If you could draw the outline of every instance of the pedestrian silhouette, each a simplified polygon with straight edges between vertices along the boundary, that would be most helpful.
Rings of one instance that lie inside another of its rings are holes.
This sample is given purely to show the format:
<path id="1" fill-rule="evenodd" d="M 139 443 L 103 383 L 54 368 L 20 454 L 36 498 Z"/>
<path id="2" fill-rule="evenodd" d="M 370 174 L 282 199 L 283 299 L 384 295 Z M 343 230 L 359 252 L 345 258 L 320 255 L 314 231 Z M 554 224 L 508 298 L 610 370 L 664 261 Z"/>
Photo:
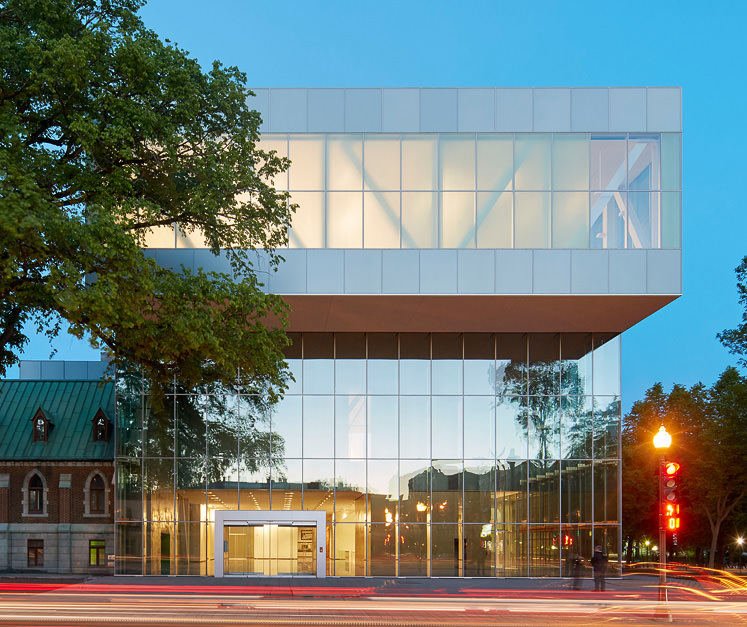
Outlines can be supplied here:
<path id="1" fill-rule="evenodd" d="M 594 573 L 595 591 L 605 591 L 605 577 L 607 568 L 608 558 L 602 551 L 601 546 L 596 546 L 591 561 Z"/>

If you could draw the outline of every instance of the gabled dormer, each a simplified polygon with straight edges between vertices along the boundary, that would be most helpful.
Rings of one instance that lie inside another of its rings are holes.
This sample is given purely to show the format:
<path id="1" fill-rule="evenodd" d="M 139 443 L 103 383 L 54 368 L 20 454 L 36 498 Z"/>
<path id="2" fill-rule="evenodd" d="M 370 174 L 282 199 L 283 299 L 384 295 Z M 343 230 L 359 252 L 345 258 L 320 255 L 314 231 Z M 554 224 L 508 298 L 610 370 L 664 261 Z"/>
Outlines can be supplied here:
<path id="1" fill-rule="evenodd" d="M 41 407 L 39 407 L 31 420 L 32 422 L 32 442 L 47 442 L 51 431 L 53 427 L 53 425 L 46 416 Z"/>
<path id="2" fill-rule="evenodd" d="M 111 430 L 111 423 L 100 407 L 92 419 L 92 428 L 93 442 L 108 442 Z"/>

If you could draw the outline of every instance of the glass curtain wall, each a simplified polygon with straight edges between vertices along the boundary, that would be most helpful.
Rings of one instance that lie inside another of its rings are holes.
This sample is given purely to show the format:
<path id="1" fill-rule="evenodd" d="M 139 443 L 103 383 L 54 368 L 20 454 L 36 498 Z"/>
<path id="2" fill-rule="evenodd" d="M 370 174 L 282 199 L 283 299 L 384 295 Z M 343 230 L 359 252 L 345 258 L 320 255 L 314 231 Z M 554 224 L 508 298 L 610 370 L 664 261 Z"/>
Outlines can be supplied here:
<path id="1" fill-rule="evenodd" d="M 299 209 L 294 213 L 289 245 L 296 248 L 608 248 L 681 248 L 681 134 L 548 134 L 433 134 L 317 134 L 263 135 L 261 146 L 291 160 L 291 168 L 273 181 L 277 189 L 288 190 Z M 149 236 L 148 247 L 207 247 L 198 236 L 186 236 L 173 227 L 165 227 Z"/>
<path id="2" fill-rule="evenodd" d="M 224 390 L 208 394 L 171 394 L 153 403 L 137 376 L 124 374 L 117 381 L 117 574 L 213 574 L 214 510 L 314 510 L 326 512 L 327 574 L 339 576 L 564 576 L 576 552 L 588 558 L 597 543 L 619 564 L 620 376 L 619 337 L 602 334 L 547 334 L 295 333 L 287 357 L 295 379 L 282 401 L 268 412 L 252 397 Z"/>

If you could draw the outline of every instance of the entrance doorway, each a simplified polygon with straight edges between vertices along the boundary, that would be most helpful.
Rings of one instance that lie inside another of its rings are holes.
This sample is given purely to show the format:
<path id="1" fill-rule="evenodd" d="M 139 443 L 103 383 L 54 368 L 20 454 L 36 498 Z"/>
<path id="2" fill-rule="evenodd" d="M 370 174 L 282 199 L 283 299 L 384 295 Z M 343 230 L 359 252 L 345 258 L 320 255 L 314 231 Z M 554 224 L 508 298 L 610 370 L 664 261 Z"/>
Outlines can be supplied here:
<path id="1" fill-rule="evenodd" d="M 311 576 L 324 577 L 326 570 L 326 514 L 319 511 L 275 511 L 217 510 L 215 514 L 215 536 L 214 571 L 216 576 Z"/>
<path id="2" fill-rule="evenodd" d="M 224 575 L 284 576 L 316 575 L 315 555 L 316 551 L 316 527 L 281 524 L 260 524 L 245 523 L 241 524 L 224 524 L 223 532 L 224 548 Z"/>

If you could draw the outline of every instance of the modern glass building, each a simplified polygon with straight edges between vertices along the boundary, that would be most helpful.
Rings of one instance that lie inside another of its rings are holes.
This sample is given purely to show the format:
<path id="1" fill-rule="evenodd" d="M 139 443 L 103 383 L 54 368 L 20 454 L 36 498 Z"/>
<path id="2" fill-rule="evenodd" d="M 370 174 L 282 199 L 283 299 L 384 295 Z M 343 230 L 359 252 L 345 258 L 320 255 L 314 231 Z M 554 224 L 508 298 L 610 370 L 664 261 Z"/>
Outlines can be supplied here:
<path id="1" fill-rule="evenodd" d="M 295 381 L 283 400 L 269 411 L 242 390 L 177 391 L 155 408 L 139 380 L 126 377 L 118 383 L 116 537 L 117 573 L 144 574 L 395 576 L 562 576 L 575 553 L 589 557 L 597 544 L 620 564 L 620 333 L 681 294 L 681 93 L 675 88 L 584 89 L 258 89 L 255 104 L 264 116 L 263 143 L 292 160 L 290 171 L 274 183 L 299 203 L 281 271 L 266 275 L 266 286 L 291 304 L 289 362 Z M 214 268 L 222 262 L 175 228 L 152 234 L 149 252 L 163 265 Z"/>

